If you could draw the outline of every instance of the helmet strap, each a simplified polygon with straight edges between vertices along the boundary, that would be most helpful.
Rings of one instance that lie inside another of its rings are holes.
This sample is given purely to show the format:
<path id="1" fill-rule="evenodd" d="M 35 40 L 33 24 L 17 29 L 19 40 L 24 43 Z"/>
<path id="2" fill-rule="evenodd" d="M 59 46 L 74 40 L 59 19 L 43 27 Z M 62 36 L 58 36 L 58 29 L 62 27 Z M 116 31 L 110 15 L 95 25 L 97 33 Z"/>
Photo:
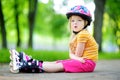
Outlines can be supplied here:
<path id="1" fill-rule="evenodd" d="M 73 32 L 75 35 L 79 33 L 81 30 L 79 31 L 75 32 L 77 31 L 73 31 Z"/>

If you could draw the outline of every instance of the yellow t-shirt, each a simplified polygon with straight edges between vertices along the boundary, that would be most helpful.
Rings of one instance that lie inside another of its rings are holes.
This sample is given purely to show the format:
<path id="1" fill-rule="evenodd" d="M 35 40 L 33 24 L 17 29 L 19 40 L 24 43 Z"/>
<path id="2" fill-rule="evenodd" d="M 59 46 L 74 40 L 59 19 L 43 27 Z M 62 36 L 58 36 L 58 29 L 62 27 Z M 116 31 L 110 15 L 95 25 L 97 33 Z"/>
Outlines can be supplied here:
<path id="1" fill-rule="evenodd" d="M 76 48 L 78 43 L 83 43 L 81 42 L 85 43 L 85 48 L 83 52 L 83 55 L 81 57 L 85 58 L 84 57 L 87 59 L 90 59 L 96 62 L 98 59 L 98 46 L 94 38 L 93 39 L 93 35 L 92 37 L 91 34 L 86 30 L 82 30 L 82 31 L 78 33 L 70 43 L 70 48 L 73 54 L 74 53 L 75 53 Z"/>

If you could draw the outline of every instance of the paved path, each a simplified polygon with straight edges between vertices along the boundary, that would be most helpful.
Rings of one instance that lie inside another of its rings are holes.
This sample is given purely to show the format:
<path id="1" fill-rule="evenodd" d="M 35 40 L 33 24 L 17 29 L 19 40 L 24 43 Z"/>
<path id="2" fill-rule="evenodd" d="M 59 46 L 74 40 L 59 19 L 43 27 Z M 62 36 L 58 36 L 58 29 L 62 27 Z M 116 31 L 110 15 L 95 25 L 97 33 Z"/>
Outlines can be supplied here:
<path id="1" fill-rule="evenodd" d="M 9 72 L 9 69 L 8 64 L 0 64 L 0 80 L 120 80 L 120 60 L 100 60 L 102 61 L 98 61 L 95 71 L 91 73 L 33 73 L 35 74 L 31 73 L 24 73 L 14 74 Z"/>

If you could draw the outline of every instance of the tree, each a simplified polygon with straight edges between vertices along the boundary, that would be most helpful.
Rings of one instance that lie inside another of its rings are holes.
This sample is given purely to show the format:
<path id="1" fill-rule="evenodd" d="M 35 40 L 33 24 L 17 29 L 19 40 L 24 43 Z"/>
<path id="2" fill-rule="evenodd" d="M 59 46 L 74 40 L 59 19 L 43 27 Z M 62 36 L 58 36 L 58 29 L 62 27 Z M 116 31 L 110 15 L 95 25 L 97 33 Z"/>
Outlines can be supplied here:
<path id="1" fill-rule="evenodd" d="M 19 20 L 18 22 L 19 18 L 18 7 L 18 1 L 17 0 L 13 0 L 15 1 L 14 7 L 15 11 L 15 20 L 17 33 L 17 47 L 20 47 L 21 42 L 20 37 L 19 22 Z"/>
<path id="2" fill-rule="evenodd" d="M 37 7 L 38 0 L 29 0 L 29 11 L 28 15 L 29 29 L 29 41 L 28 46 L 32 48 L 33 47 L 32 44 L 33 40 L 31 39 L 33 39 L 33 35 L 34 25 L 35 18 Z"/>
<path id="3" fill-rule="evenodd" d="M 58 39 L 65 35 L 67 32 L 66 30 L 68 30 L 64 28 L 66 27 L 64 26 L 67 21 L 66 17 L 63 16 L 59 14 L 54 14 L 50 23 L 51 23 L 51 29 L 52 35 L 54 39 Z M 64 34 L 63 35 L 63 33 L 64 33 Z"/>
<path id="4" fill-rule="evenodd" d="M 94 28 L 94 35 L 93 33 L 94 37 L 99 45 L 99 51 L 102 51 L 102 29 L 103 21 L 103 17 L 105 5 L 106 0 L 99 0 L 101 1 L 97 0 L 94 0 L 96 7 L 95 11 L 95 15 Z"/>
<path id="5" fill-rule="evenodd" d="M 7 43 L 6 36 L 6 32 L 4 20 L 4 16 L 2 10 L 2 4 L 1 0 L 0 1 L 0 24 L 2 37 L 2 46 L 3 48 L 7 48 Z"/>
<path id="6" fill-rule="evenodd" d="M 56 44 L 57 40 L 61 39 L 64 35 L 64 37 L 67 36 L 67 27 L 65 27 L 65 23 L 67 22 L 66 19 L 67 21 L 66 17 L 59 14 L 54 14 L 52 18 L 51 19 L 50 24 L 51 22 L 51 31 L 53 39 L 53 43 L 54 49 L 56 48 Z"/>
<path id="7" fill-rule="evenodd" d="M 113 33 L 115 37 L 114 40 L 115 38 L 118 48 L 119 46 L 119 52 L 120 50 L 120 22 L 119 24 L 120 20 L 120 9 L 119 11 L 120 7 L 120 4 L 119 6 L 120 0 L 107 0 L 106 7 L 106 11 L 108 14 L 111 20 L 115 21 L 114 22 L 114 24 L 111 24 L 110 19 L 109 21 L 110 25 L 111 25 L 110 28 L 112 28 Z M 111 5 L 112 5 L 112 6 L 111 7 Z M 110 36 L 111 36 L 111 35 L 110 34 Z"/>

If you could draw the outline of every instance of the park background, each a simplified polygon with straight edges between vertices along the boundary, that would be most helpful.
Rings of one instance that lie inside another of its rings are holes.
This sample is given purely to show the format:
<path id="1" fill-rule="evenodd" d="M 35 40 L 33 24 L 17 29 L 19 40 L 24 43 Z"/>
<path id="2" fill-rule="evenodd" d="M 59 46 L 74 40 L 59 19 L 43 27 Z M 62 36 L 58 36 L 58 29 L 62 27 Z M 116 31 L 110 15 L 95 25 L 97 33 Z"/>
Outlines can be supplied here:
<path id="1" fill-rule="evenodd" d="M 61 59 L 67 59 L 68 57 L 68 48 L 70 32 L 69 28 L 68 21 L 65 15 L 68 10 L 73 6 L 82 4 L 83 5 L 84 5 L 91 11 L 93 20 L 91 25 L 87 28 L 94 37 L 99 45 L 99 59 L 120 59 L 120 9 L 120 4 L 119 6 L 120 0 L 0 0 L 0 62 L 8 62 L 10 61 L 9 56 L 9 49 L 16 49 L 19 51 L 23 51 L 37 59 L 51 61 Z"/>

